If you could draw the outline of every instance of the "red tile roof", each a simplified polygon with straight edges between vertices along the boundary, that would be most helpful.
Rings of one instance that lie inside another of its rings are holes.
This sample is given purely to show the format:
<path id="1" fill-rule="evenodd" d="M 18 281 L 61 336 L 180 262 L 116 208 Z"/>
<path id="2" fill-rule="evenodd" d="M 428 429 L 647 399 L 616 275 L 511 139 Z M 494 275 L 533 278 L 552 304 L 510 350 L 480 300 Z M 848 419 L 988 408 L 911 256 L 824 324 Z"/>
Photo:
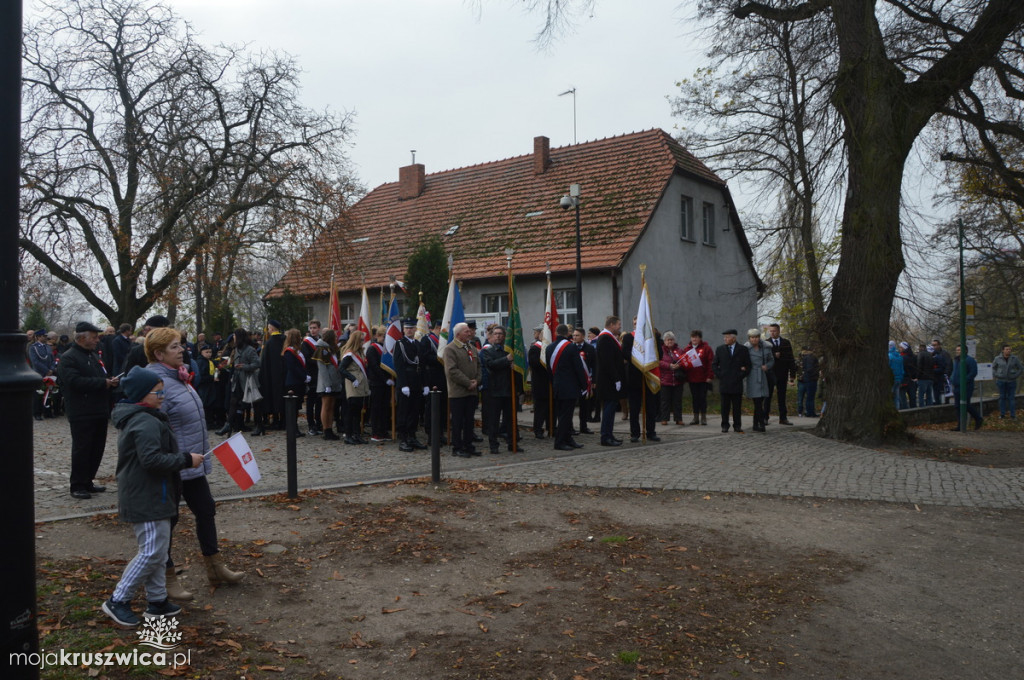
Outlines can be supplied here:
<path id="1" fill-rule="evenodd" d="M 287 287 L 292 293 L 309 298 L 328 296 L 331 268 L 335 263 L 339 290 L 358 290 L 364 281 L 369 289 L 388 285 L 391 276 L 404 280 L 409 256 L 425 238 L 438 235 L 453 258 L 455 275 L 461 280 L 505 276 L 506 267 L 505 247 L 514 247 L 513 271 L 517 274 L 543 274 L 548 261 L 553 271 L 575 270 L 575 211 L 560 209 L 559 202 L 571 183 L 581 183 L 582 269 L 599 270 L 619 267 L 647 225 L 673 173 L 681 173 L 721 188 L 727 195 L 726 183 L 660 128 L 550 150 L 550 164 L 542 174 L 536 174 L 533 154 L 425 175 L 425 190 L 417 198 L 399 199 L 399 182 L 383 184 L 366 195 L 319 237 L 316 243 L 300 257 L 267 296 L 276 298 Z M 750 260 L 749 245 L 737 227 L 742 246 Z"/>

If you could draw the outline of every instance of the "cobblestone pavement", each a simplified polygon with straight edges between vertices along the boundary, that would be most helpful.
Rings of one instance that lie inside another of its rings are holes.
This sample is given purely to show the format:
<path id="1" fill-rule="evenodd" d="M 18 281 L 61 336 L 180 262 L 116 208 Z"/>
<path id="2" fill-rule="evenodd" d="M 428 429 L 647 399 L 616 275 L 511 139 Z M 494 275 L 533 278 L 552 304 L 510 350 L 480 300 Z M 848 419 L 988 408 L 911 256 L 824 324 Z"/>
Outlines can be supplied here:
<path id="1" fill-rule="evenodd" d="M 797 427 L 770 425 L 768 434 L 721 434 L 716 422 L 705 426 L 659 426 L 660 443 L 626 444 L 618 448 L 600 448 L 598 434 L 577 437 L 586 446 L 578 452 L 554 452 L 550 439 L 536 440 L 530 432 L 521 439 L 524 454 L 485 455 L 470 459 L 454 458 L 442 447 L 441 468 L 444 477 L 484 481 L 723 492 L 865 500 L 971 507 L 1024 508 L 1024 468 L 993 469 L 900 456 L 822 439 L 801 430 L 814 424 L 810 419 L 793 418 Z M 365 484 L 431 475 L 429 450 L 402 454 L 395 444 L 356 446 L 306 436 L 297 441 L 299 489 Z M 68 492 L 70 437 L 66 421 L 62 418 L 35 422 L 35 520 L 48 521 L 116 510 L 116 430 L 110 426 L 106 453 L 96 481 L 109 489 L 87 501 L 72 499 Z M 283 492 L 286 488 L 286 440 L 280 431 L 248 439 L 258 461 L 263 480 L 243 494 L 217 462 L 209 481 L 217 500 Z M 628 439 L 628 423 L 616 421 L 618 436 Z M 211 434 L 211 446 L 224 439 Z"/>

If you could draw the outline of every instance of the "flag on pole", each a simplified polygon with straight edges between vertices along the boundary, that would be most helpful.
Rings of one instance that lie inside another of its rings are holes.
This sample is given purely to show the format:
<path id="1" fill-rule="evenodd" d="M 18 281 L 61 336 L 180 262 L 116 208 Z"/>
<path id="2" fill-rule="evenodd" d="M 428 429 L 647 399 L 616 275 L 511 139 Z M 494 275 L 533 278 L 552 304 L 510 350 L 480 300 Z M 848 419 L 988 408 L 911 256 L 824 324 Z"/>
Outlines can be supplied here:
<path id="1" fill-rule="evenodd" d="M 513 370 L 519 373 L 525 379 L 527 368 L 527 360 L 522 326 L 516 292 L 514 288 L 514 282 L 510 270 L 509 277 L 509 318 L 504 347 L 504 351 L 513 355 Z"/>
<path id="2" fill-rule="evenodd" d="M 415 339 L 420 340 L 430 332 L 429 314 L 426 309 L 421 296 L 417 313 L 417 321 Z"/>
<path id="3" fill-rule="evenodd" d="M 329 322 L 328 327 L 340 334 L 342 328 L 338 295 L 333 270 L 332 273 L 330 287 L 329 310 Z"/>
<path id="4" fill-rule="evenodd" d="M 547 290 L 545 312 L 541 340 L 542 345 L 540 355 L 540 360 L 546 367 L 546 349 L 556 335 L 555 331 L 559 323 L 559 318 L 554 293 L 549 275 L 547 282 Z"/>
<path id="5" fill-rule="evenodd" d="M 384 370 L 388 372 L 392 378 L 397 376 L 395 369 L 393 353 L 396 345 L 403 336 L 402 325 L 397 299 L 392 299 L 388 317 L 390 322 L 386 332 L 384 345 L 385 351 L 381 359 Z"/>
<path id="6" fill-rule="evenodd" d="M 659 363 L 649 296 L 644 273 L 642 271 L 642 289 L 631 356 L 632 363 L 643 372 L 648 388 L 655 393 L 660 390 Z"/>
<path id="7" fill-rule="evenodd" d="M 237 433 L 211 450 L 241 490 L 246 491 L 262 478 L 254 456 L 242 433 Z"/>
<path id="8" fill-rule="evenodd" d="M 454 274 L 450 274 L 449 288 L 441 323 L 441 330 L 437 349 L 438 358 L 443 361 L 442 353 L 445 346 L 453 339 L 452 330 L 457 324 L 465 322 L 465 314 L 459 289 L 456 283 Z"/>
<path id="9" fill-rule="evenodd" d="M 361 304 L 357 326 L 357 330 L 362 331 L 365 335 L 366 342 L 373 341 L 370 332 L 370 313 L 367 289 L 364 284 L 362 291 L 362 297 Z"/>

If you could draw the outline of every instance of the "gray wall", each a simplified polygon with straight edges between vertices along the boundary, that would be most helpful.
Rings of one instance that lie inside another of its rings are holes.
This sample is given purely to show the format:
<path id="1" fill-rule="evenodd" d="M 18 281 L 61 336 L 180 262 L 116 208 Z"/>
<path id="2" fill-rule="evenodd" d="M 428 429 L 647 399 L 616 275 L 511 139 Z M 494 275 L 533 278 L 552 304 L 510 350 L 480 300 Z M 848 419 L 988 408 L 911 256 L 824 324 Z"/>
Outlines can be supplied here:
<path id="1" fill-rule="evenodd" d="M 655 326 L 662 331 L 671 330 L 684 337 L 692 329 L 701 329 L 708 343 L 717 344 L 721 330 L 734 326 L 742 334 L 757 323 L 756 279 L 739 243 L 735 226 L 730 220 L 723 194 L 717 188 L 675 175 L 651 222 L 624 265 L 621 286 L 621 306 L 624 329 L 631 329 L 631 321 L 638 307 L 641 287 L 640 264 L 647 264 L 646 275 Z M 693 198 L 694 241 L 681 240 L 681 195 Z M 701 208 L 705 201 L 715 207 L 715 246 L 703 244 Z"/>

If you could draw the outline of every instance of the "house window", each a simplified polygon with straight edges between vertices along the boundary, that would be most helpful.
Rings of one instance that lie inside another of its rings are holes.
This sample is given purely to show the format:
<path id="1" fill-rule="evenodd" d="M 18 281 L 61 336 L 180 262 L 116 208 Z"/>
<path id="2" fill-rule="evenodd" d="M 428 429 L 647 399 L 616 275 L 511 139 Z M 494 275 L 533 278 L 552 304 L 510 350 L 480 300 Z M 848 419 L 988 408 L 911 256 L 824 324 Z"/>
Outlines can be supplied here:
<path id="1" fill-rule="evenodd" d="M 682 240 L 694 241 L 693 208 L 693 199 L 685 195 L 681 197 L 681 227 L 680 236 Z"/>
<path id="2" fill-rule="evenodd" d="M 579 324 L 579 319 L 577 313 L 576 291 L 574 287 L 569 289 L 554 289 L 555 304 L 560 318 L 561 323 L 572 325 L 576 328 Z"/>
<path id="3" fill-rule="evenodd" d="M 350 303 L 345 304 L 339 304 L 342 328 L 351 323 L 356 324 L 358 319 L 355 317 L 354 304 Z"/>
<path id="4" fill-rule="evenodd" d="M 311 306 L 305 306 L 306 316 L 306 320 L 308 324 L 309 319 L 310 320 L 314 318 L 314 308 Z"/>
<path id="5" fill-rule="evenodd" d="M 715 245 L 715 221 L 714 204 L 704 202 L 703 205 L 703 243 L 707 245 Z"/>
<path id="6" fill-rule="evenodd" d="M 500 315 L 499 319 L 499 323 L 503 326 L 507 327 L 508 321 L 508 294 L 483 295 L 483 311 L 486 313 L 496 313 Z"/>

